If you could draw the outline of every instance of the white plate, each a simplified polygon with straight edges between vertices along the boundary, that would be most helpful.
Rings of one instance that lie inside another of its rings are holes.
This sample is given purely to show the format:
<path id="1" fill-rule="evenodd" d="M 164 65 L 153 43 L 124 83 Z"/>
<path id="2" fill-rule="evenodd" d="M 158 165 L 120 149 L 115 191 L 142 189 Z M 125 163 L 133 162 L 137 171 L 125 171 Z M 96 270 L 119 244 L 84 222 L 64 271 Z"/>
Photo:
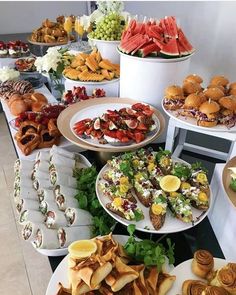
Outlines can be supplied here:
<path id="1" fill-rule="evenodd" d="M 166 110 L 164 106 L 163 105 L 163 99 L 162 102 L 162 107 L 165 113 L 170 117 L 186 125 L 197 128 L 197 129 L 212 132 L 236 132 L 236 124 L 234 127 L 230 128 L 228 128 L 224 125 L 217 125 L 213 127 L 208 127 L 198 126 L 197 124 L 197 120 L 194 118 L 185 117 L 177 114 L 179 110 L 174 111 L 172 110 Z"/>
<path id="2" fill-rule="evenodd" d="M 54 249 L 44 249 L 34 248 L 41 254 L 47 256 L 63 256 L 68 254 L 68 248 Z M 81 163 L 88 167 L 91 167 L 91 164 L 86 157 L 81 154 L 79 154 L 80 156 L 80 163 Z M 76 238 L 79 239 L 79 236 Z M 32 247 L 34 247 L 33 244 Z"/>
<path id="3" fill-rule="evenodd" d="M 195 220 L 194 224 L 189 223 L 185 223 L 172 216 L 170 210 L 167 210 L 165 221 L 164 225 L 159 230 L 155 230 L 150 220 L 149 213 L 149 208 L 145 207 L 137 198 L 137 204 L 142 210 L 144 214 L 144 219 L 137 222 L 133 221 L 129 221 L 117 215 L 106 208 L 106 204 L 110 202 L 109 198 L 103 194 L 103 193 L 99 188 L 99 183 L 104 181 L 102 178 L 102 176 L 106 170 L 110 170 L 107 163 L 101 170 L 97 176 L 96 185 L 96 193 L 99 201 L 108 214 L 116 220 L 121 223 L 127 226 L 130 224 L 136 224 L 136 229 L 143 232 L 163 234 L 180 232 L 186 230 L 195 226 L 199 223 L 206 217 L 210 210 L 212 206 L 212 194 L 210 190 L 210 205 L 207 211 L 204 212 L 196 209 L 191 206 L 193 215 L 193 220 Z M 181 159 L 176 158 L 172 156 L 173 162 L 180 162 L 190 165 Z"/>
<path id="4" fill-rule="evenodd" d="M 68 254 L 61 262 L 56 269 L 51 278 L 48 285 L 45 295 L 56 295 L 58 291 L 58 283 L 60 282 L 62 283 L 64 287 L 69 287 L 68 284 L 68 273 L 67 269 L 68 261 Z M 122 245 L 124 245 L 127 241 L 129 237 L 130 236 L 122 235 L 113 235 L 113 237 L 115 240 L 116 241 Z M 165 272 L 169 272 L 173 269 L 173 265 L 170 265 L 166 264 L 165 267 Z M 136 238 L 137 241 L 141 240 L 137 238 Z"/>
<path id="5" fill-rule="evenodd" d="M 71 118 L 70 123 L 70 128 L 74 135 L 82 141 L 87 143 L 88 144 L 98 147 L 109 148 L 120 145 L 123 146 L 132 146 L 132 148 L 135 148 L 136 143 L 132 142 L 131 144 L 115 143 L 114 145 L 110 144 L 100 144 L 96 139 L 86 138 L 81 138 L 83 137 L 77 135 L 75 131 L 73 129 L 74 124 L 79 121 L 88 118 L 94 118 L 100 116 L 108 110 L 118 110 L 122 108 L 131 107 L 131 105 L 129 104 L 125 104 L 119 103 L 114 101 L 114 103 L 108 103 L 92 106 L 84 109 L 78 112 Z M 158 118 L 154 115 L 153 118 L 157 127 L 155 130 L 148 135 L 147 136 L 143 142 L 148 141 L 149 141 L 154 137 L 156 136 L 160 129 L 160 123 Z"/>
<path id="6" fill-rule="evenodd" d="M 174 268 L 173 271 L 170 272 L 170 275 L 174 275 L 176 276 L 176 280 L 173 285 L 173 286 L 168 294 L 173 295 L 182 294 L 182 290 L 181 292 L 183 282 L 186 280 L 190 279 L 193 280 L 200 280 L 205 281 L 193 274 L 191 268 L 191 264 L 193 259 L 188 259 L 190 260 L 185 261 Z M 219 258 L 214 258 L 214 268 L 215 270 L 220 268 L 226 265 L 227 263 L 227 261 L 223 259 Z"/>

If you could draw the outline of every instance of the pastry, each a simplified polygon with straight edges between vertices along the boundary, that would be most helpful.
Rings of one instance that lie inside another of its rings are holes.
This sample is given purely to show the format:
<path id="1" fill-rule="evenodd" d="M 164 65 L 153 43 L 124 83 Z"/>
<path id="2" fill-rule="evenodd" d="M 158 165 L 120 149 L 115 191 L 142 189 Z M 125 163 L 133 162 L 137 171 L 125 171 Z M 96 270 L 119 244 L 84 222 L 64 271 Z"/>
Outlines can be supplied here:
<path id="1" fill-rule="evenodd" d="M 203 292 L 202 291 L 201 295 L 229 295 L 231 294 L 227 292 L 224 288 L 215 286 L 207 286 Z"/>
<path id="2" fill-rule="evenodd" d="M 204 294 L 202 292 L 206 289 L 207 285 L 207 284 L 199 280 L 187 280 L 183 282 L 182 287 L 182 295 L 200 295 Z"/>
<path id="3" fill-rule="evenodd" d="M 56 43 L 56 38 L 53 36 L 49 35 L 45 35 L 44 38 L 44 42 L 47 43 Z"/>
<path id="4" fill-rule="evenodd" d="M 52 136 L 60 136 L 61 134 L 58 128 L 56 122 L 57 124 L 57 120 L 55 119 L 50 119 L 48 123 L 48 127 L 49 135 Z"/>
<path id="5" fill-rule="evenodd" d="M 216 272 L 216 276 L 211 280 L 210 285 L 214 286 L 223 287 L 229 294 L 234 295 L 236 294 L 236 265 L 231 263 L 228 263 L 228 264 L 220 269 Z"/>
<path id="6" fill-rule="evenodd" d="M 8 49 L 8 53 L 10 57 L 15 58 L 20 57 L 21 55 L 21 49 L 19 45 L 18 45 L 14 42 L 9 42 L 7 45 Z"/>
<path id="7" fill-rule="evenodd" d="M 38 146 L 38 148 L 48 148 L 53 146 L 54 145 L 58 145 L 60 140 L 60 138 L 56 136 L 52 136 L 50 135 L 48 130 L 47 129 L 40 131 L 40 142 Z"/>
<path id="8" fill-rule="evenodd" d="M 13 86 L 14 90 L 18 92 L 19 94 L 32 93 L 34 92 L 34 90 L 31 83 L 27 81 L 23 80 L 19 81 L 18 81 L 13 84 Z"/>
<path id="9" fill-rule="evenodd" d="M 104 76 L 100 74 L 95 73 L 91 73 L 86 71 L 87 72 L 83 72 L 78 75 L 79 79 L 79 80 L 84 81 L 93 81 L 97 82 L 95 81 L 99 82 L 103 80 L 104 80 Z"/>
<path id="10" fill-rule="evenodd" d="M 97 62 L 93 56 L 92 57 L 92 53 L 91 55 L 87 57 L 85 63 L 92 72 L 96 72 L 97 69 L 99 69 L 99 66 Z"/>
<path id="11" fill-rule="evenodd" d="M 192 272 L 197 276 L 202 278 L 206 278 L 208 274 L 209 273 L 213 270 L 214 264 L 214 262 L 213 257 L 211 253 L 205 250 L 199 250 L 194 253 L 194 257 L 192 263 Z"/>
<path id="12" fill-rule="evenodd" d="M 37 148 L 40 142 L 40 136 L 38 134 L 34 133 L 29 133 L 31 134 L 26 134 L 20 138 L 17 142 L 18 147 L 19 147 L 23 154 L 27 156 L 28 155 L 36 148 Z"/>

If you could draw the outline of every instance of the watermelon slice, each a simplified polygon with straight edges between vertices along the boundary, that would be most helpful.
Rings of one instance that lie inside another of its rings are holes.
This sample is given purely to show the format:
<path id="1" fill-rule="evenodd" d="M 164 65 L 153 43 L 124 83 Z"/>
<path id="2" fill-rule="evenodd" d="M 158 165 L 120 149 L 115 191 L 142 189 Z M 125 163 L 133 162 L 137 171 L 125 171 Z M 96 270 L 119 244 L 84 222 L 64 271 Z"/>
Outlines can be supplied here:
<path id="1" fill-rule="evenodd" d="M 175 17 L 166 17 L 166 21 L 169 33 L 170 36 L 174 38 L 177 38 L 178 36 L 178 29 L 176 23 Z"/>
<path id="2" fill-rule="evenodd" d="M 178 47 L 177 42 L 177 40 L 175 39 L 170 39 L 168 43 L 164 45 L 162 49 L 160 50 L 159 55 L 166 58 L 175 58 L 180 56 Z"/>
<path id="3" fill-rule="evenodd" d="M 138 52 L 139 49 L 143 48 L 143 46 L 148 45 L 153 43 L 151 39 L 150 41 L 146 43 L 146 42 L 143 44 L 141 44 L 137 47 L 131 52 L 131 55 L 133 55 L 137 52 Z"/>
<path id="4" fill-rule="evenodd" d="M 153 41 L 160 49 L 164 49 L 163 48 L 165 45 L 165 43 L 161 41 L 154 38 L 153 37 Z"/>
<path id="5" fill-rule="evenodd" d="M 156 44 L 152 42 L 151 44 L 146 45 L 146 44 L 138 51 L 138 55 L 141 57 L 144 57 L 148 55 L 157 56 L 157 54 L 160 50 L 160 49 Z"/>
<path id="6" fill-rule="evenodd" d="M 186 56 L 190 54 L 189 52 L 185 50 L 185 49 L 179 41 L 177 38 L 177 44 L 179 51 L 180 56 Z"/>
<path id="7" fill-rule="evenodd" d="M 148 32 L 146 32 L 147 34 L 150 38 L 154 38 L 158 40 L 163 41 L 163 31 L 159 28 L 161 27 L 154 25 L 156 26 L 151 26 L 148 28 Z"/>
<path id="8" fill-rule="evenodd" d="M 124 44 L 122 44 L 122 50 L 127 54 L 131 53 L 134 50 L 138 47 L 142 46 L 143 45 L 149 41 L 149 39 L 146 35 L 136 34 L 136 35 L 131 37 L 129 41 Z"/>
<path id="9" fill-rule="evenodd" d="M 190 52 L 188 53 L 190 54 L 194 52 L 195 50 L 188 40 L 187 39 L 182 30 L 179 27 L 178 32 L 178 36 L 179 42 L 185 50 L 186 51 Z"/>

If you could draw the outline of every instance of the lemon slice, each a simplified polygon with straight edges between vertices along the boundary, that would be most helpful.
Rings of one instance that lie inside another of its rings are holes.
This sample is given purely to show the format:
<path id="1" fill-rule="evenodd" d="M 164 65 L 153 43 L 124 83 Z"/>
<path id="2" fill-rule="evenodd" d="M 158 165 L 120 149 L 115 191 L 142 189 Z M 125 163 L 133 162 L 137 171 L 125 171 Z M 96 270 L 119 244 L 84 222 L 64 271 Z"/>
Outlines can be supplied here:
<path id="1" fill-rule="evenodd" d="M 165 175 L 160 181 L 160 186 L 163 191 L 168 192 L 173 192 L 177 191 L 180 187 L 181 183 L 180 179 L 176 176 L 170 175 Z"/>
<path id="2" fill-rule="evenodd" d="M 236 167 L 229 167 L 228 170 L 230 170 L 234 173 L 232 174 L 236 174 Z"/>
<path id="3" fill-rule="evenodd" d="M 80 240 L 72 243 L 68 248 L 69 253 L 72 257 L 77 259 L 89 257 L 91 254 L 95 253 L 97 249 L 97 245 L 94 241 L 90 240 Z"/>

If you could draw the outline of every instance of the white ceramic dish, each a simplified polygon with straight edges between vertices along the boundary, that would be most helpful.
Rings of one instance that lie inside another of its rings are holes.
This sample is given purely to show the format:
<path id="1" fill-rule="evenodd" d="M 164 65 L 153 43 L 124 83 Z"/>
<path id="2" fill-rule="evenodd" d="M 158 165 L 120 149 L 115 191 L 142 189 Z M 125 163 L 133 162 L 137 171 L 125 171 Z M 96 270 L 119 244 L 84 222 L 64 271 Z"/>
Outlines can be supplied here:
<path id="1" fill-rule="evenodd" d="M 192 259 L 188 259 L 190 260 L 185 261 L 174 268 L 173 271 L 170 272 L 171 275 L 175 275 L 176 276 L 176 280 L 173 286 L 169 292 L 168 295 L 171 295 L 182 294 L 182 290 L 181 292 L 183 282 L 186 280 L 192 279 L 193 280 L 200 280 L 205 281 L 203 280 L 192 273 L 191 268 Z M 220 268 L 226 265 L 227 263 L 227 261 L 223 259 L 218 258 L 214 258 L 214 268 L 215 270 Z"/>
<path id="2" fill-rule="evenodd" d="M 102 178 L 102 176 L 106 170 L 110 170 L 107 163 L 101 170 L 97 176 L 96 187 L 96 191 L 98 199 L 103 207 L 109 215 L 119 222 L 127 226 L 130 224 L 136 224 L 136 229 L 143 232 L 163 234 L 180 232 L 186 230 L 195 226 L 203 220 L 208 214 L 211 208 L 213 203 L 211 197 L 212 199 L 212 194 L 210 191 L 210 205 L 208 210 L 204 212 L 196 209 L 191 206 L 193 215 L 194 224 L 189 223 L 185 223 L 172 216 L 170 210 L 167 210 L 165 222 L 163 226 L 162 226 L 160 230 L 155 230 L 150 220 L 149 213 L 149 208 L 147 208 L 143 205 L 140 202 L 137 197 L 137 205 L 143 210 L 144 216 L 143 220 L 137 222 L 133 221 L 129 221 L 115 214 L 106 208 L 106 204 L 110 202 L 109 198 L 105 196 L 99 187 L 99 183 L 104 181 Z M 181 162 L 187 164 L 186 162 L 178 158 L 172 157 L 175 162 Z"/>
<path id="3" fill-rule="evenodd" d="M 120 41 L 112 41 L 100 40 L 96 39 L 88 38 L 91 46 L 96 46 L 101 55 L 104 59 L 109 59 L 112 63 L 119 64 L 120 62 L 120 57 L 118 52 L 117 51 L 117 46 L 119 45 Z"/>
<path id="4" fill-rule="evenodd" d="M 69 287 L 68 284 L 68 275 L 67 270 L 68 260 L 68 256 L 66 256 L 61 262 L 56 269 L 51 278 L 48 285 L 45 295 L 56 295 L 58 291 L 58 283 L 60 282 L 62 283 L 64 287 Z M 124 245 L 127 241 L 129 237 L 130 236 L 120 235 L 113 235 L 113 237 L 116 241 L 122 245 Z M 165 266 L 165 270 L 166 272 L 170 272 L 173 268 L 173 266 L 166 264 Z M 136 240 L 139 240 L 137 237 Z"/>
<path id="5" fill-rule="evenodd" d="M 107 97 L 118 97 L 119 95 L 119 83 L 120 79 L 115 79 L 108 81 L 109 80 L 104 80 L 100 82 L 89 82 L 73 80 L 64 77 L 65 81 L 65 91 L 73 89 L 73 87 L 85 87 L 88 95 L 92 95 L 93 90 L 98 89 L 103 89 L 105 92 Z"/>
<path id="6" fill-rule="evenodd" d="M 123 146 L 129 146 L 125 144 L 120 144 L 120 143 L 112 145 L 113 144 L 100 144 L 97 140 L 89 138 L 83 138 L 77 135 L 73 129 L 74 124 L 79 121 L 88 118 L 94 118 L 98 116 L 100 116 L 108 110 L 117 110 L 126 107 L 131 107 L 131 105 L 129 104 L 124 104 L 114 101 L 114 103 L 109 103 L 92 106 L 88 108 L 86 108 L 76 113 L 71 119 L 70 124 L 70 128 L 74 135 L 80 139 L 82 141 L 88 144 L 98 147 L 110 148 L 115 146 L 119 146 L 119 144 Z M 150 133 L 143 142 L 147 141 L 148 142 L 154 137 L 156 136 L 160 129 L 160 123 L 157 117 L 154 115 L 153 117 L 157 127 L 154 131 Z M 136 144 L 137 143 L 133 143 L 128 145 L 135 149 Z"/>
<path id="7" fill-rule="evenodd" d="M 162 107 L 165 113 L 170 117 L 180 122 L 184 125 L 194 127 L 197 129 L 212 132 L 236 132 L 236 124 L 234 127 L 230 128 L 228 128 L 224 125 L 217 125 L 213 127 L 208 127 L 198 126 L 197 124 L 197 120 L 194 118 L 190 118 L 179 115 L 178 114 L 178 110 L 174 111 L 168 110 L 167 111 L 163 105 L 163 100 L 162 103 Z"/>

